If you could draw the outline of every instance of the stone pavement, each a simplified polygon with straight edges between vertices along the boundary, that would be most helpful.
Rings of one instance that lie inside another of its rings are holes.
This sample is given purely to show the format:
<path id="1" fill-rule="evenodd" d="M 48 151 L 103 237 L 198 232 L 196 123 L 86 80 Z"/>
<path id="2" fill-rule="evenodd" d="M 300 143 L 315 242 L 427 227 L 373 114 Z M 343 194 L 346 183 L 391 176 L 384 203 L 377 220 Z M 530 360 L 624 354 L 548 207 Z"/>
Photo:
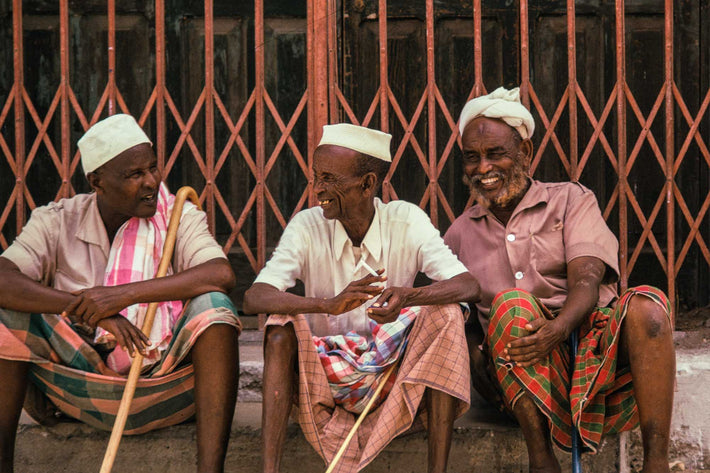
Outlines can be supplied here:
<path id="1" fill-rule="evenodd" d="M 710 396 L 710 342 L 700 339 L 694 348 L 679 348 L 677 354 L 677 384 L 670 460 L 674 471 L 710 473 L 710 411 L 707 407 Z M 449 465 L 449 472 L 460 473 L 486 472 L 519 473 L 527 472 L 527 460 L 522 434 L 517 426 L 492 410 L 480 399 L 474 399 L 472 409 L 456 423 Z M 23 414 L 16 448 L 16 472 L 21 473 L 98 472 L 109 435 L 76 422 L 63 422 L 52 428 L 39 427 Z M 260 440 L 262 348 L 260 331 L 246 330 L 240 339 L 241 373 L 239 398 L 235 415 L 226 467 L 227 472 L 257 473 L 260 465 Z M 181 473 L 194 472 L 195 456 L 195 433 L 194 422 L 180 425 L 136 437 L 123 437 L 113 472 L 162 472 Z M 628 473 L 639 471 L 641 459 L 640 433 L 633 432 L 606 438 L 599 455 L 583 455 L 583 472 L 588 473 Z M 364 472 L 369 473 L 393 472 L 422 473 L 426 471 L 426 435 L 422 432 L 396 439 Z M 287 473 L 316 472 L 325 470 L 324 464 L 305 440 L 296 424 L 291 424 L 288 431 L 283 471 Z M 557 451 L 564 471 L 570 471 L 569 454 Z M 676 332 L 676 340 L 687 336 L 684 332 Z"/>

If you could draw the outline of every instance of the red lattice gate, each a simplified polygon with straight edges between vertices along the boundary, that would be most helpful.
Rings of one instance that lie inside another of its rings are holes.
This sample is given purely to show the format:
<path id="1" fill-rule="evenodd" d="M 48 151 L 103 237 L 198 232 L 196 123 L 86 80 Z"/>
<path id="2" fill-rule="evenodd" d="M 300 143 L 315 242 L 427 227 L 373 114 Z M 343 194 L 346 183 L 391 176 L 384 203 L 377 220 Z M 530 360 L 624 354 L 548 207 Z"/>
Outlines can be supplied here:
<path id="1" fill-rule="evenodd" d="M 153 137 L 160 167 L 172 187 L 188 182 L 197 189 L 211 226 L 234 263 L 241 281 L 236 300 L 264 262 L 290 216 L 312 203 L 311 157 L 323 124 L 344 121 L 377 127 L 394 134 L 393 165 L 383 188 L 384 199 L 406 198 L 424 207 L 443 230 L 467 204 L 468 197 L 460 179 L 460 149 L 456 121 L 465 100 L 501 85 L 520 85 L 524 101 L 537 118 L 534 169 L 539 178 L 579 180 L 597 192 L 606 219 L 620 237 L 622 285 L 649 280 L 667 290 L 674 303 L 685 308 L 707 304 L 710 188 L 709 114 L 710 94 L 710 40 L 700 32 L 710 30 L 710 7 L 701 0 L 599 0 L 491 1 L 311 0 L 300 2 L 228 2 L 209 0 L 197 7 L 186 1 L 144 1 L 117 6 L 115 0 L 81 6 L 62 0 L 57 6 L 13 0 L 10 11 L 0 12 L 1 30 L 13 38 L 0 51 L 6 67 L 0 73 L 0 207 L 0 245 L 5 249 L 22 227 L 35 206 L 85 190 L 75 143 L 86 128 L 109 113 L 132 113 Z"/>

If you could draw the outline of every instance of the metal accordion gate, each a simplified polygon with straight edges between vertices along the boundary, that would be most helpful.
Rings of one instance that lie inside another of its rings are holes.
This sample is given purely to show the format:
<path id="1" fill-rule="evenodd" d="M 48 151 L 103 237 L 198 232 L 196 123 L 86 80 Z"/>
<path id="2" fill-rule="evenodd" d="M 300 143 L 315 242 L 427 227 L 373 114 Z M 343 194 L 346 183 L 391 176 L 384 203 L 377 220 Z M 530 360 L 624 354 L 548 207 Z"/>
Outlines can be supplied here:
<path id="1" fill-rule="evenodd" d="M 33 207 L 87 190 L 80 168 L 76 142 L 86 128 L 109 113 L 132 113 L 153 139 L 161 170 L 172 188 L 186 182 L 197 189 L 211 227 L 238 270 L 242 291 L 264 264 L 291 215 L 312 204 L 311 157 L 324 124 L 345 121 L 378 128 L 393 134 L 393 166 L 383 186 L 384 200 L 404 198 L 420 205 L 443 231 L 470 201 L 460 178 L 460 144 L 456 123 L 464 101 L 500 86 L 521 86 L 523 100 L 536 117 L 534 175 L 543 179 L 579 181 L 596 191 L 606 220 L 620 239 L 621 286 L 648 281 L 667 291 L 676 307 L 686 309 L 708 304 L 710 173 L 710 41 L 702 31 L 710 31 L 710 7 L 703 0 L 467 0 L 463 1 L 327 0 L 230 2 L 207 0 L 202 4 L 180 0 L 49 2 L 13 0 L 0 9 L 0 28 L 7 38 L 0 51 L 5 66 L 0 74 L 0 246 L 5 249 L 26 222 Z"/>

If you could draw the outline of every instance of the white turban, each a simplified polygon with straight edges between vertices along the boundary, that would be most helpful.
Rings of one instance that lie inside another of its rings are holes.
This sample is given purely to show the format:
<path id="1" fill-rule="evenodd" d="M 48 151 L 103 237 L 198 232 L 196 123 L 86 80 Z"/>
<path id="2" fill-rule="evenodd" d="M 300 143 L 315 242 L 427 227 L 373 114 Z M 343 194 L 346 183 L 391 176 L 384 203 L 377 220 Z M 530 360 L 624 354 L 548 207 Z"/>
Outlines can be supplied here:
<path id="1" fill-rule="evenodd" d="M 503 87 L 500 87 L 488 95 L 478 97 L 467 102 L 462 111 L 459 122 L 459 129 L 462 136 L 467 124 L 477 117 L 481 116 L 500 119 L 512 127 L 515 128 L 523 139 L 530 138 L 533 134 L 535 126 L 533 117 L 529 111 L 520 102 L 519 88 L 508 90 Z"/>
<path id="2" fill-rule="evenodd" d="M 318 146 L 325 145 L 334 145 L 354 150 L 359 152 L 382 160 L 388 162 L 392 162 L 390 151 L 390 147 L 391 135 L 377 130 L 355 125 L 342 123 L 344 124 L 326 125 L 323 128 L 323 134 Z"/>
<path id="3" fill-rule="evenodd" d="M 132 116 L 124 114 L 116 114 L 94 124 L 82 137 L 78 142 L 83 170 L 87 174 L 94 171 L 126 150 L 142 143 L 153 144 Z"/>

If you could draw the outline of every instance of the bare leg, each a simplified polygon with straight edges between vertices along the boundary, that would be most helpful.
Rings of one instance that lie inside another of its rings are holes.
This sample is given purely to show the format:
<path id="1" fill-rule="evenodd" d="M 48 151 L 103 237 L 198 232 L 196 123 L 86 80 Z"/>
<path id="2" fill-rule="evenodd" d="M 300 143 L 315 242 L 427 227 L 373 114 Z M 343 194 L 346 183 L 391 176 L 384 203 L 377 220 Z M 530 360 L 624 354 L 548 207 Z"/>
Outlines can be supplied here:
<path id="1" fill-rule="evenodd" d="M 5 360 L 0 360 L 0 404 L 0 450 L 0 473 L 13 473 L 15 439 L 19 420 L 24 400 L 27 384 L 27 375 L 30 363 Z"/>
<path id="2" fill-rule="evenodd" d="M 484 334 L 479 322 L 469 320 L 465 327 L 466 338 L 469 354 L 471 379 L 473 388 L 489 403 L 501 412 L 505 412 L 503 398 L 498 387 L 498 383 L 491 366 L 490 355 L 484 342 Z"/>
<path id="3" fill-rule="evenodd" d="M 455 398 L 444 392 L 428 388 L 425 395 L 428 417 L 428 473 L 442 473 L 446 472 L 451 443 L 452 434 L 455 415 Z"/>
<path id="4" fill-rule="evenodd" d="M 279 473 L 289 415 L 291 410 L 296 379 L 298 342 L 292 325 L 288 324 L 284 326 L 268 326 L 265 334 L 264 355 L 262 430 L 262 447 L 263 469 L 265 473 Z"/>
<path id="5" fill-rule="evenodd" d="M 523 395 L 516 403 L 513 411 L 521 427 L 527 447 L 529 460 L 529 471 L 532 473 L 560 473 L 561 469 L 554 452 L 550 436 L 548 420 L 535 404 L 533 400 L 527 395 Z"/>
<path id="6" fill-rule="evenodd" d="M 628 362 L 633 379 L 634 393 L 639 413 L 644 453 L 644 464 L 642 473 L 669 473 L 668 453 L 670 426 L 674 392 L 675 368 L 675 354 L 670 323 L 663 309 L 650 299 L 637 295 L 631 299 L 626 317 L 622 327 L 620 363 Z"/>
<path id="7" fill-rule="evenodd" d="M 234 327 L 224 324 L 219 324 L 208 327 L 200 336 L 190 352 L 195 369 L 195 394 L 197 429 L 197 449 L 198 473 L 220 473 L 224 471 L 224 464 L 235 406 L 238 387 L 239 369 L 238 333 Z"/>

